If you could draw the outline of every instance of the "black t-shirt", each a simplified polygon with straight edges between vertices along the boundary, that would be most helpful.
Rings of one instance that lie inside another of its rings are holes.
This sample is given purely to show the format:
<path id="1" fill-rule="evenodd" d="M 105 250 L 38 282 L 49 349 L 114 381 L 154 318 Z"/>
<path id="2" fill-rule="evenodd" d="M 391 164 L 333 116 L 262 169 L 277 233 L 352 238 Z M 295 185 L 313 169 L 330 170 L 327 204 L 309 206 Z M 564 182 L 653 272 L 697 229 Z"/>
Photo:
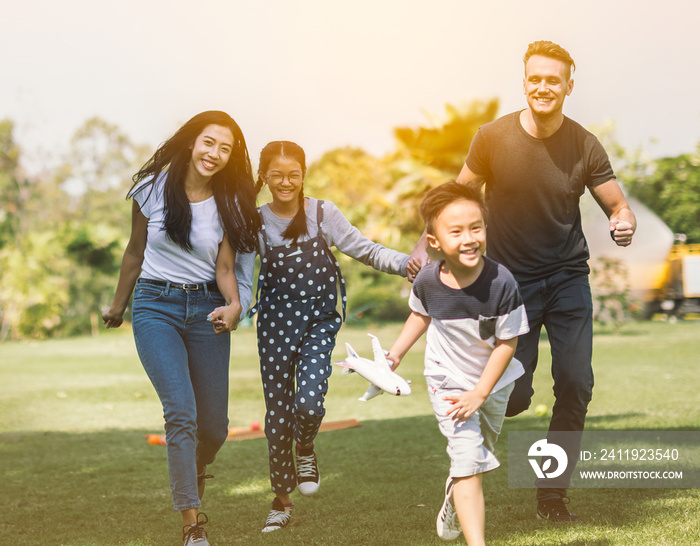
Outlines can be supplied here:
<path id="1" fill-rule="evenodd" d="M 526 133 L 519 120 L 520 112 L 514 112 L 481 127 L 473 139 L 466 161 L 467 167 L 474 173 L 486 178 L 487 230 L 488 255 L 508 268 L 519 282 L 540 279 L 562 270 L 589 272 L 588 262 L 589 252 L 582 229 L 579 200 L 586 187 L 594 187 L 615 178 L 608 157 L 597 137 L 566 116 L 560 129 L 548 139 L 537 139 Z"/>

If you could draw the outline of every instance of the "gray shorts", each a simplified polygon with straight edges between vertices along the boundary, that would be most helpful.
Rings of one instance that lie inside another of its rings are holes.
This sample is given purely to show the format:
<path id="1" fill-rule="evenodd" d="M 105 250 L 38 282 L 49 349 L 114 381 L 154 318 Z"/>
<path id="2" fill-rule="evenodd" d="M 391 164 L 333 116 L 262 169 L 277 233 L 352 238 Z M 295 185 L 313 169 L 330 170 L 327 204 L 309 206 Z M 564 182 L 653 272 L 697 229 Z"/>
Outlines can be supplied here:
<path id="1" fill-rule="evenodd" d="M 465 420 L 454 420 L 446 414 L 453 404 L 442 398 L 447 395 L 459 395 L 466 390 L 450 378 L 443 376 L 426 376 L 429 395 L 441 433 L 448 439 L 447 452 L 451 460 L 450 476 L 455 478 L 471 476 L 492 470 L 501 465 L 492 452 L 501 430 L 509 397 L 514 387 L 514 383 L 509 384 L 489 396 L 479 410 Z"/>

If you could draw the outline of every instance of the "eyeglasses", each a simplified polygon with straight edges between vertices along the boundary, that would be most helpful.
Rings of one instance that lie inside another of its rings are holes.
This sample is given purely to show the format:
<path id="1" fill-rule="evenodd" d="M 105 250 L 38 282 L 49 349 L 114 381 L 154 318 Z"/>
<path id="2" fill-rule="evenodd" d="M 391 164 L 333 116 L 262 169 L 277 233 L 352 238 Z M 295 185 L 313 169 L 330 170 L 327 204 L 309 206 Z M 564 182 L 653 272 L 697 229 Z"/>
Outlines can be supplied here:
<path id="1" fill-rule="evenodd" d="M 281 173 L 276 172 L 267 176 L 269 182 L 275 184 L 279 184 L 283 182 L 286 177 L 291 184 L 297 184 L 301 183 L 303 179 L 303 175 L 298 172 L 294 172 L 288 175 L 285 175 Z"/>

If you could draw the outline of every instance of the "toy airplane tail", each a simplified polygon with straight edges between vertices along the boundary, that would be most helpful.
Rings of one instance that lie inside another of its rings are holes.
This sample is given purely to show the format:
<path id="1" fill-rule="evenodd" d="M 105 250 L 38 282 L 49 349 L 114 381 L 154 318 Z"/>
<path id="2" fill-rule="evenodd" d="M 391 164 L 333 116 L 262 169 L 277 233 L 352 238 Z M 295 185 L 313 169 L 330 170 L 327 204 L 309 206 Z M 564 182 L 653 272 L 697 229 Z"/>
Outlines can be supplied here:
<path id="1" fill-rule="evenodd" d="M 351 363 L 351 359 L 359 357 L 353 348 L 346 341 L 345 345 L 347 354 L 347 359 L 343 361 L 336 363 L 344 367 L 341 373 L 344 375 L 355 373 L 355 369 Z"/>

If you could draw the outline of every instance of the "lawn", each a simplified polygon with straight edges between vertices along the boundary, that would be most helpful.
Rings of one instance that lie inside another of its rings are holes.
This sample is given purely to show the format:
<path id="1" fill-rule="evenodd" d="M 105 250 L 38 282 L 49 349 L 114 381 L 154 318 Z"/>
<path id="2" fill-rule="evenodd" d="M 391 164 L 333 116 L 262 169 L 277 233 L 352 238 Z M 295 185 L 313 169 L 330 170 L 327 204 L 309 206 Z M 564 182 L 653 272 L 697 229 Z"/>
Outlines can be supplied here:
<path id="1" fill-rule="evenodd" d="M 147 443 L 146 435 L 163 431 L 161 406 L 137 359 L 129 330 L 123 329 L 91 338 L 25 343 L 6 343 L 0 346 L 0 492 L 4 515 L 0 524 L 0 543 L 14 545 L 179 545 L 179 515 L 172 512 L 164 447 Z M 293 527 L 264 536 L 260 532 L 272 500 L 267 473 L 266 440 L 228 441 L 209 470 L 216 477 L 208 483 L 203 509 L 211 519 L 208 528 L 212 544 L 385 545 L 442 545 L 434 530 L 449 462 L 429 405 L 422 378 L 422 341 L 405 360 L 399 372 L 414 383 L 411 397 L 382 396 L 365 403 L 356 400 L 367 388 L 363 378 L 333 373 L 327 403 L 326 422 L 355 418 L 362 426 L 320 433 L 316 443 L 323 480 L 319 493 L 311 499 L 296 495 Z M 507 421 L 496 452 L 503 465 L 484 479 L 487 510 L 486 542 L 495 545 L 533 545 L 700 544 L 700 493 L 694 489 L 582 489 L 570 491 L 572 510 L 585 520 L 577 525 L 554 525 L 534 519 L 534 490 L 507 487 L 507 431 L 546 430 L 548 420 L 531 411 Z M 598 330 L 594 340 L 596 385 L 587 423 L 590 430 L 698 430 L 700 423 L 699 395 L 700 320 L 672 324 L 653 322 L 627 324 L 620 333 Z M 253 421 L 263 421 L 264 414 L 253 327 L 234 333 L 231 369 L 230 426 L 247 427 Z M 340 333 L 334 361 L 344 358 L 344 343 L 349 341 L 360 354 L 371 355 L 368 331 L 378 335 L 388 348 L 401 325 L 345 326 Z M 543 338 L 533 404 L 553 405 L 546 339 Z"/>

